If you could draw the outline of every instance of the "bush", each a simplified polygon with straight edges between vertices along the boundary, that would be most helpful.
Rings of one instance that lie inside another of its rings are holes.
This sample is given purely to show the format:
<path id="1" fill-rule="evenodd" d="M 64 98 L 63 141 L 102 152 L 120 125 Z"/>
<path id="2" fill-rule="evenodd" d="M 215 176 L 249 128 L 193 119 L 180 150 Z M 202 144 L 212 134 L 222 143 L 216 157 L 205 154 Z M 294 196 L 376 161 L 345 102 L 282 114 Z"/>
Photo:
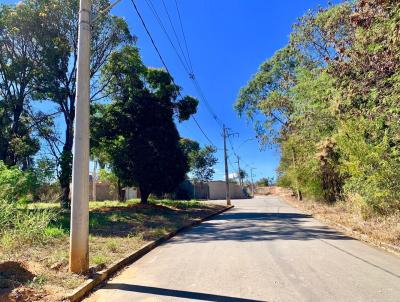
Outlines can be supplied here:
<path id="1" fill-rule="evenodd" d="M 339 146 L 344 156 L 341 163 L 341 168 L 343 173 L 348 175 L 345 186 L 345 191 L 347 195 L 358 194 L 359 198 L 363 199 L 362 203 L 368 206 L 376 212 L 384 214 L 400 208 L 400 161 L 398 155 L 391 146 L 388 136 L 384 133 L 379 136 L 371 123 L 362 119 L 355 121 L 348 121 L 346 125 L 340 131 L 338 137 Z M 375 134 L 376 139 L 371 139 L 371 133 Z"/>
<path id="2" fill-rule="evenodd" d="M 180 184 L 172 195 L 173 195 L 174 199 L 181 200 L 191 200 L 193 197 L 193 185 L 187 179 Z"/>
<path id="3" fill-rule="evenodd" d="M 62 192 L 59 184 L 57 183 L 52 183 L 50 184 L 42 184 L 35 190 L 36 200 L 34 201 L 38 200 L 42 202 L 50 203 L 59 201 L 62 195 Z"/>
<path id="4" fill-rule="evenodd" d="M 57 213 L 53 210 L 30 210 L 26 208 L 20 209 L 13 203 L 11 203 L 4 199 L 0 199 L 0 245 L 6 249 L 11 249 L 19 245 L 45 242 L 45 238 L 59 236 L 59 232 L 47 229 L 51 221 L 56 220 Z"/>
<path id="5" fill-rule="evenodd" d="M 8 167 L 0 160 L 0 198 L 6 201 L 11 203 L 20 202 L 25 202 L 31 199 L 30 193 L 36 184 L 35 175 L 31 172 L 25 172 L 16 167 Z"/>

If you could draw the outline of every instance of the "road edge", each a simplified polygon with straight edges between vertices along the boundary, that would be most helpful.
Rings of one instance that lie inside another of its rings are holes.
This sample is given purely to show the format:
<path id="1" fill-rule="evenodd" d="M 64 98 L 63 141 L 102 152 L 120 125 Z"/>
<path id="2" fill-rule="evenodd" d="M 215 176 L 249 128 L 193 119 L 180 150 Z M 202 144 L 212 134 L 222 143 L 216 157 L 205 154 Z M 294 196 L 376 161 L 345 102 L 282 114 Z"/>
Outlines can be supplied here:
<path id="1" fill-rule="evenodd" d="M 156 240 L 148 243 L 136 251 L 126 257 L 120 259 L 115 262 L 107 268 L 103 270 L 96 273 L 94 277 L 87 280 L 85 282 L 65 296 L 62 301 L 75 302 L 79 302 L 84 298 L 97 286 L 108 279 L 121 270 L 127 266 L 135 262 L 148 253 L 157 247 L 178 234 L 200 224 L 205 221 L 211 218 L 229 210 L 235 207 L 232 205 L 226 207 L 203 218 L 199 218 L 188 224 L 172 232 L 171 232 Z"/>
<path id="2" fill-rule="evenodd" d="M 304 213 L 308 214 L 314 219 L 341 233 L 346 236 L 375 248 L 386 252 L 390 254 L 395 256 L 400 257 L 400 248 L 396 246 L 383 242 L 375 241 L 369 236 L 339 223 L 326 219 L 322 219 L 310 211 L 305 210 L 300 207 L 294 202 L 287 200 L 285 197 L 278 194 L 272 194 L 268 196 L 273 196 L 278 197 L 282 201 Z"/>

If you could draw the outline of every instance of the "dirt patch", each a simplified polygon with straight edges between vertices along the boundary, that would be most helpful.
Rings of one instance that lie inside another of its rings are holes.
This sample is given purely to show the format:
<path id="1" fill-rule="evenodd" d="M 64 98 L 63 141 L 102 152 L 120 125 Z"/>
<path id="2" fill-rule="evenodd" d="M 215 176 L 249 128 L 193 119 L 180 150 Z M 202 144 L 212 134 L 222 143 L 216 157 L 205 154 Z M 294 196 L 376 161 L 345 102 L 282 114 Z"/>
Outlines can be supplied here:
<path id="1" fill-rule="evenodd" d="M 90 231 L 89 244 L 90 265 L 93 273 L 130 254 L 150 241 L 155 240 L 197 219 L 208 215 L 219 210 L 223 206 L 209 205 L 203 203 L 170 201 L 159 201 L 148 205 L 119 203 L 114 206 L 106 204 L 102 207 L 98 204 L 90 209 L 89 218 Z M 6 246 L 0 246 L 0 284 L 1 302 L 30 301 L 34 302 L 39 301 L 53 302 L 62 300 L 66 293 L 79 286 L 88 276 L 73 274 L 68 271 L 69 231 L 70 213 L 66 211 L 59 211 L 56 218 L 49 227 L 51 235 L 44 242 L 21 244 L 11 250 L 6 250 Z"/>
<path id="2" fill-rule="evenodd" d="M 12 261 L 7 261 L 0 264 L 0 288 L 6 288 L 13 287 L 32 281 L 35 275 L 28 270 L 24 264 L 18 262 Z"/>
<path id="3" fill-rule="evenodd" d="M 9 301 L 33 301 L 28 299 L 29 295 L 26 295 L 27 290 L 23 289 L 24 284 L 26 284 L 34 280 L 35 276 L 31 271 L 29 271 L 26 265 L 22 263 L 14 261 L 7 261 L 0 264 L 0 301 L 8 302 Z"/>
<path id="4" fill-rule="evenodd" d="M 42 299 L 44 298 L 45 294 L 37 291 L 36 289 L 30 288 L 25 286 L 21 286 L 23 287 L 16 288 L 12 290 L 9 294 L 4 296 L 0 296 L 0 301 L 5 302 L 30 302 L 43 301 Z"/>

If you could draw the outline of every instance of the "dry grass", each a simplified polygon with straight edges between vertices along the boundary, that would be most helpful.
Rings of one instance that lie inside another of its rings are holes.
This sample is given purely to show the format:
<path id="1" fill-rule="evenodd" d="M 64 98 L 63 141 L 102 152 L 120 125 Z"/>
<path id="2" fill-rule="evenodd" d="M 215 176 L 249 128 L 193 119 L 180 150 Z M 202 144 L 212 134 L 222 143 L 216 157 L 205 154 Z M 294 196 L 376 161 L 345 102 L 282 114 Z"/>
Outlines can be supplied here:
<path id="1" fill-rule="evenodd" d="M 205 217 L 222 207 L 195 202 L 180 202 L 167 200 L 154 202 L 149 206 L 141 206 L 135 200 L 127 203 L 109 202 L 101 203 L 97 202 L 90 205 L 90 266 L 100 269 L 133 252 L 145 244 L 198 218 Z M 24 268 L 31 273 L 31 277 L 26 280 L 18 280 L 19 273 L 6 275 L 1 271 L 0 276 L 0 301 L 24 301 L 24 296 L 30 301 L 60 301 L 66 293 L 84 281 L 85 276 L 68 273 L 69 225 L 70 212 L 66 211 L 60 211 L 56 220 L 46 230 L 49 234 L 45 242 L 26 245 L 20 242 L 0 247 L 0 263 L 13 263 Z M 30 207 L 37 209 L 57 208 L 56 204 L 38 204 Z"/>
<path id="2" fill-rule="evenodd" d="M 335 204 L 328 204 L 306 199 L 300 202 L 295 198 L 288 191 L 280 190 L 276 193 L 290 204 L 312 215 L 316 218 L 332 226 L 339 228 L 347 234 L 358 239 L 389 249 L 394 252 L 400 251 L 400 213 L 398 212 L 383 216 L 381 215 L 368 212 L 356 202 L 339 202 Z"/>

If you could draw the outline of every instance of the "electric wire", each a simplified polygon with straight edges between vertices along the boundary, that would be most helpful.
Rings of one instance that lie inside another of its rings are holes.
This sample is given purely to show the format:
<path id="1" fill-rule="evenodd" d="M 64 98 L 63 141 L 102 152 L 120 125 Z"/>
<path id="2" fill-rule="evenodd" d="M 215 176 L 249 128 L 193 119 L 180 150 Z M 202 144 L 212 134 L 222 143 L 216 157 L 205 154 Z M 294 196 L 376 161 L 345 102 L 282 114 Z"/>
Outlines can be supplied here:
<path id="1" fill-rule="evenodd" d="M 216 147 L 216 146 L 209 138 L 201 127 L 200 125 L 195 117 L 196 116 L 192 116 L 193 119 L 198 127 L 205 137 L 211 144 L 215 149 Z"/>
<path id="2" fill-rule="evenodd" d="M 188 49 L 186 40 L 186 38 L 184 42 L 187 50 L 187 56 L 189 59 L 187 61 L 181 46 L 179 46 L 182 53 L 185 59 L 185 63 L 181 57 L 179 53 L 167 31 L 151 0 L 145 0 L 147 4 L 151 10 L 153 14 L 173 48 L 180 61 L 186 72 L 190 73 L 190 71 L 193 71 L 191 64 L 191 60 L 189 64 L 190 56 Z M 143 26 L 164 67 L 171 78 L 172 82 L 177 86 L 168 68 L 166 63 L 161 54 L 145 22 L 134 0 L 131 0 L 137 14 L 140 19 Z M 191 78 L 200 97 L 204 102 L 208 110 L 211 114 L 215 121 L 221 126 L 223 124 L 221 119 L 215 114 L 205 96 L 201 88 L 199 83 L 192 72 L 193 76 Z M 201 127 L 194 115 L 192 118 L 199 129 L 208 142 L 214 147 L 216 148 L 216 146 Z M 174 27 L 169 13 L 164 1 L 162 0 L 164 8 L 166 11 L 168 18 L 177 40 L 179 45 L 181 45 L 178 36 Z M 177 1 L 175 0 L 181 28 L 184 37 L 185 37 L 178 6 Z M 238 156 L 233 144 L 228 134 L 228 141 L 233 152 L 235 156 Z M 247 166 L 250 167 L 249 163 L 248 165 L 242 158 L 243 163 Z M 229 161 L 230 166 L 234 170 L 232 163 Z M 183 98 L 180 92 L 178 92 L 181 98 Z"/>
<path id="3" fill-rule="evenodd" d="M 163 4 L 165 10 L 170 23 L 175 35 L 175 37 L 178 43 L 178 47 L 181 49 L 184 60 L 180 55 L 168 32 L 151 0 L 145 0 L 145 1 L 151 10 L 162 30 L 166 36 L 178 58 L 185 71 L 193 82 L 195 90 L 198 92 L 200 98 L 206 106 L 207 110 L 208 110 L 215 121 L 222 127 L 223 122 L 215 113 L 212 108 L 203 91 L 194 73 L 191 62 L 189 63 L 185 56 L 183 51 L 181 45 L 180 41 L 172 22 L 168 9 L 165 4 L 164 0 L 162 0 Z M 187 57 L 190 58 L 190 54 L 188 50 L 187 43 L 184 33 L 183 24 L 181 19 L 179 9 L 177 5 L 177 11 L 179 12 L 178 17 L 182 32 L 184 37 L 185 45 L 187 52 Z"/>
<path id="4" fill-rule="evenodd" d="M 138 16 L 149 38 L 159 57 L 163 65 L 170 77 L 174 85 L 177 86 L 160 52 L 148 28 L 136 4 L 134 0 L 131 0 L 131 1 Z M 201 127 L 199 123 L 196 118 L 192 116 L 193 119 L 200 130 L 205 137 L 211 144 L 214 148 L 216 146 L 206 134 L 204 130 Z M 181 98 L 183 98 L 179 90 L 178 92 Z"/>
<path id="5" fill-rule="evenodd" d="M 191 59 L 190 54 L 186 37 L 185 32 L 183 28 L 183 24 L 181 16 L 179 7 L 178 2 L 177 0 L 174 0 L 180 25 L 183 38 L 187 54 L 188 59 L 191 69 L 192 73 L 193 71 L 193 67 Z"/>
<path id="6" fill-rule="evenodd" d="M 170 15 L 164 0 L 161 0 L 165 11 L 171 27 L 175 37 L 178 44 L 178 46 L 183 56 L 186 63 L 189 68 L 190 73 L 194 74 L 193 73 L 193 70 L 192 70 L 184 51 L 183 51 L 181 43 L 174 26 Z M 150 1 L 152 0 L 148 0 Z"/>
<path id="7" fill-rule="evenodd" d="M 177 12 L 180 27 L 186 51 L 186 56 L 183 50 L 180 40 L 176 31 L 164 0 L 162 0 L 163 6 L 167 16 L 182 55 L 184 60 L 180 55 L 159 15 L 151 0 L 145 0 L 170 43 L 179 59 L 181 64 L 191 80 L 198 95 L 205 105 L 212 117 L 220 127 L 223 127 L 223 122 L 217 115 L 212 108 L 201 87 L 200 84 L 195 75 L 187 42 L 182 20 L 179 8 L 178 1 L 174 0 Z M 215 147 L 215 144 L 210 139 L 200 125 L 195 116 L 192 116 L 193 119 L 200 131 L 211 145 Z M 231 139 L 229 135 L 227 135 L 228 141 L 232 151 L 237 158 L 238 156 Z M 244 165 L 250 169 L 252 169 L 251 165 L 241 158 Z M 229 165 L 234 172 L 235 169 L 230 161 L 229 156 L 228 159 Z M 165 62 L 163 63 L 167 71 L 170 75 L 172 77 L 167 68 Z M 150 36 L 149 30 L 146 30 L 149 36 Z M 137 13 L 140 14 L 136 8 Z"/>
<path id="8" fill-rule="evenodd" d="M 186 73 L 191 73 L 190 69 L 189 68 L 184 61 L 181 56 L 175 45 L 164 24 L 154 5 L 151 0 L 145 0 L 146 3 L 150 9 L 157 22 L 161 28 L 167 38 L 180 62 L 185 70 Z"/>

